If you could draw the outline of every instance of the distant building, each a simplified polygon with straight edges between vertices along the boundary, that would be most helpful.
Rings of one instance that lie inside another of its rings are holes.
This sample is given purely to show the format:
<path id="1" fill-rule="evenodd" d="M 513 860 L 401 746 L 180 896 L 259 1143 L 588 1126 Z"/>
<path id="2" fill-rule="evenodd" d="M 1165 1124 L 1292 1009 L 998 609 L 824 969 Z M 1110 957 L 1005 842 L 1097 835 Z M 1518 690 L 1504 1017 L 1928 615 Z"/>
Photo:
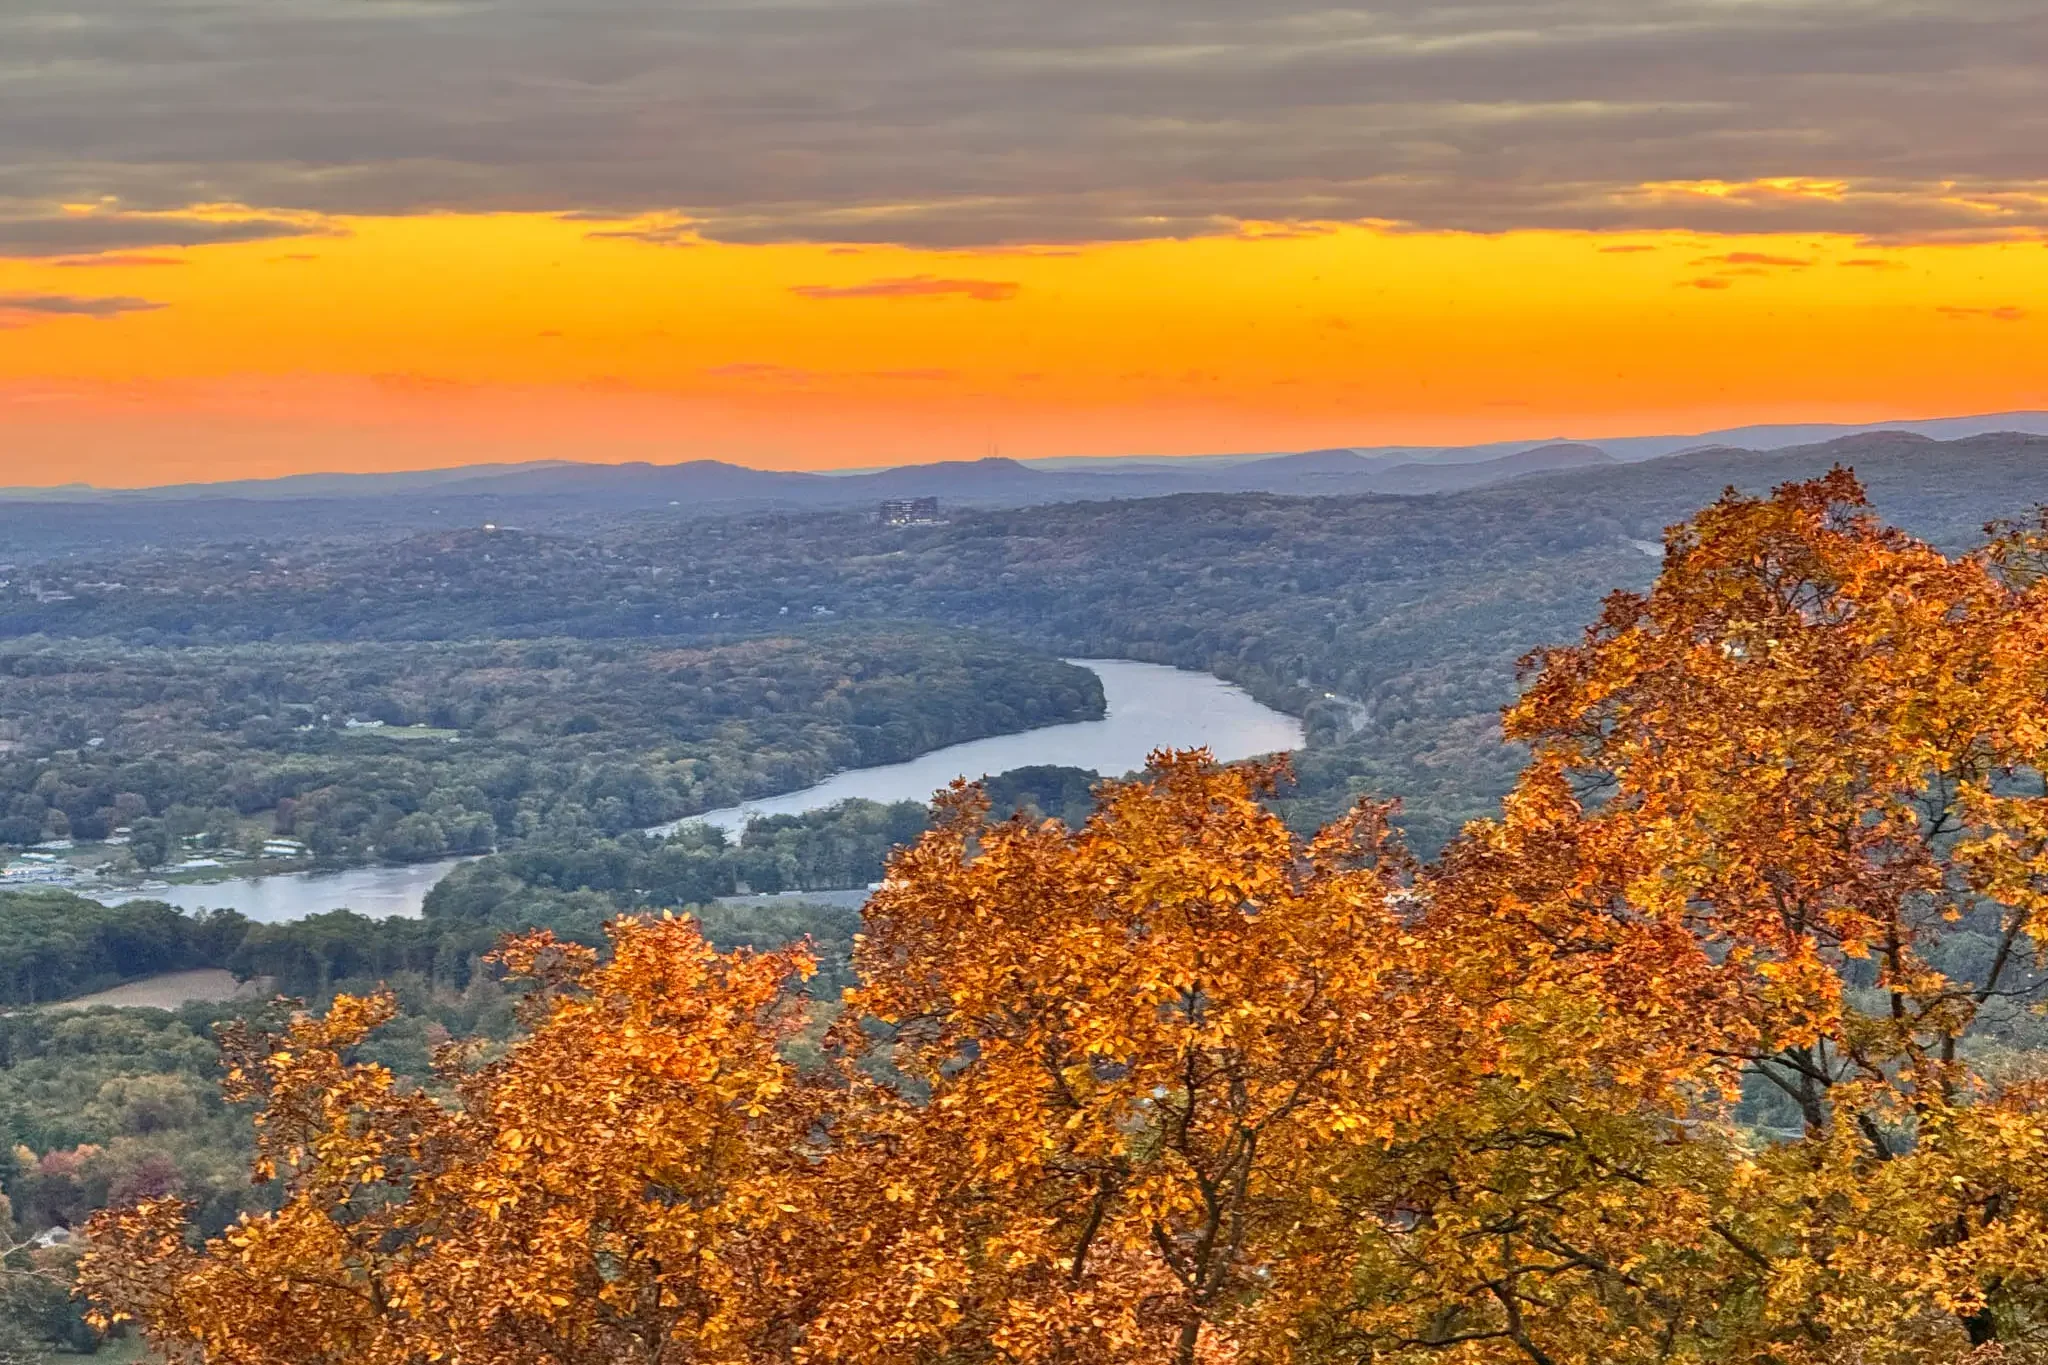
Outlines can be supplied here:
<path id="1" fill-rule="evenodd" d="M 879 521 L 886 525 L 904 525 L 935 524 L 939 519 L 939 500 L 935 497 L 922 497 L 910 499 L 885 499 L 880 505 Z"/>

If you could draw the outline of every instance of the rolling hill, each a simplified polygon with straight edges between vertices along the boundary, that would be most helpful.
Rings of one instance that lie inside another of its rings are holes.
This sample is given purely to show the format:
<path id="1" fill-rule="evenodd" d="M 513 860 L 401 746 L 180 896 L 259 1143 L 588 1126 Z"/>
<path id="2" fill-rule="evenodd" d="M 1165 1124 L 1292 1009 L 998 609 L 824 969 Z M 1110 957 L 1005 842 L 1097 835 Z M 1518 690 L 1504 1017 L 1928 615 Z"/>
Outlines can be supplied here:
<path id="1" fill-rule="evenodd" d="M 1827 440 L 1769 450 L 1716 440 L 1641 460 L 1641 439 L 1610 443 L 1556 442 L 1431 452 L 1330 449 L 1256 458 L 1035 464 L 1001 457 L 832 474 L 761 470 L 708 459 L 666 465 L 557 462 L 370 475 L 310 475 L 267 481 L 125 490 L 74 488 L 0 492 L 0 562 L 26 563 L 65 554 L 181 545 L 389 535 L 488 524 L 571 531 L 704 516 L 871 508 L 885 498 L 937 497 L 943 509 L 1022 507 L 1207 493 L 1266 493 L 1290 496 L 1441 495 L 1592 470 L 1695 468 L 1702 459 L 1748 462 L 1773 459 L 1801 468 L 1815 458 L 1854 459 L 1862 452 L 1923 452 L 1930 460 L 2031 448 L 2045 438 L 2020 432 L 1977 434 L 1946 442 L 1904 429 L 1850 432 Z"/>

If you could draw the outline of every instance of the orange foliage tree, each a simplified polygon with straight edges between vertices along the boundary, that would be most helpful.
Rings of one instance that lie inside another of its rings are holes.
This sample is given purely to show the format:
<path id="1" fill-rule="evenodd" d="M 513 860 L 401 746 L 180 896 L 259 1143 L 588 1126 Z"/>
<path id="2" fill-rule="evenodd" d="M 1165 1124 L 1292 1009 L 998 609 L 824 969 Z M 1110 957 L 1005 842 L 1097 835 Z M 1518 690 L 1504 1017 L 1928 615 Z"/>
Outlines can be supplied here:
<path id="1" fill-rule="evenodd" d="M 856 1354 L 863 1337 L 895 1336 L 929 1359 L 969 1358 L 988 1346 L 1015 1360 L 1215 1360 L 1229 1356 L 1283 1236 L 1331 1152 L 1382 1142 L 1427 1104 L 1433 1066 L 1456 1045 L 1461 1012 L 1425 1007 L 1401 906 L 1410 869 L 1381 807 L 1368 804 L 1306 845 L 1257 801 L 1277 769 L 1221 769 L 1199 754 L 1159 754 L 1148 780 L 1109 788 L 1083 830 L 1015 820 L 991 826 L 977 791 L 952 793 L 933 832 L 899 858 L 869 906 L 856 960 L 862 979 L 838 1035 L 858 1052 L 880 1031 L 887 1059 L 911 1081 L 921 1102 L 900 1115 L 914 1159 L 900 1176 L 921 1214 L 883 1259 L 884 1274 L 829 1319 L 833 1354 Z"/>
<path id="2" fill-rule="evenodd" d="M 345 998 L 280 1039 L 230 1036 L 231 1090 L 264 1103 L 258 1176 L 283 1182 L 283 1207 L 196 1246 L 173 1201 L 103 1215 L 81 1277 L 105 1314 L 132 1317 L 165 1349 L 214 1361 L 1065 1363 L 1638 1361 L 1913 1362 L 2048 1359 L 2048 1096 L 2026 1030 L 2048 911 L 2048 531 L 2002 527 L 1984 551 L 1954 559 L 1880 526 L 1843 472 L 1757 500 L 1731 494 L 1668 537 L 1665 569 L 1650 594 L 1616 596 L 1582 644 L 1541 654 L 1505 728 L 1533 757 L 1498 819 L 1471 827 L 1432 868 L 1411 864 L 1378 803 L 1302 840 L 1262 804 L 1283 771 L 1163 752 L 1140 780 L 1106 784 L 1085 826 L 993 820 L 973 787 L 956 788 L 874 897 L 823 1070 L 791 1065 L 805 954 L 715 954 L 685 920 L 621 919 L 606 959 L 538 936 L 506 945 L 505 966 L 533 984 L 526 1035 L 491 1062 L 452 1048 L 423 1092 L 347 1055 L 392 1005 Z"/>
<path id="3" fill-rule="evenodd" d="M 282 1038 L 229 1037 L 229 1097 L 260 1100 L 258 1177 L 284 1182 L 282 1208 L 241 1221 L 201 1248 L 189 1246 L 177 1201 L 153 1201 L 100 1218 L 81 1279 L 94 1296 L 139 1320 L 153 1341 L 176 1357 L 220 1362 L 619 1361 L 674 1359 L 672 1342 L 690 1340 L 691 1358 L 740 1360 L 776 1356 L 807 1317 L 808 1262 L 830 1246 L 829 1220 L 792 1202 L 816 1137 L 814 1096 L 779 1052 L 796 1020 L 789 986 L 812 968 L 804 953 L 715 954 L 687 920 L 625 921 L 613 925 L 611 960 L 540 934 L 510 943 L 499 954 L 511 973 L 534 982 L 531 1033 L 502 1059 L 474 1068 L 455 1046 L 440 1055 L 443 1094 L 403 1090 L 382 1066 L 347 1061 L 347 1051 L 395 1009 L 390 997 L 340 998 L 321 1020 L 302 1016 Z"/>
<path id="4" fill-rule="evenodd" d="M 1984 552 L 1952 559 L 1875 522 L 1853 477 L 1841 470 L 1759 501 L 1731 494 L 1667 538 L 1666 568 L 1649 596 L 1617 595 L 1581 647 L 1547 652 L 1505 728 L 1535 750 L 1521 792 L 1548 792 L 1560 826 L 1606 885 L 1568 892 L 1593 922 L 1678 925 L 1695 945 L 1690 961 L 1719 975 L 1731 1011 L 1699 1031 L 1701 1062 L 1732 1061 L 1789 1107 L 1798 1141 L 1748 1144 L 1736 1160 L 1727 1219 L 1757 1280 L 1759 1330 L 1783 1358 L 1941 1358 L 2000 1341 L 2017 1350 L 2039 1332 L 2043 1201 L 2040 1089 L 1999 1056 L 1998 1035 L 2041 984 L 2035 956 L 2048 924 L 2048 595 L 2037 572 L 2041 534 L 2005 527 Z"/>

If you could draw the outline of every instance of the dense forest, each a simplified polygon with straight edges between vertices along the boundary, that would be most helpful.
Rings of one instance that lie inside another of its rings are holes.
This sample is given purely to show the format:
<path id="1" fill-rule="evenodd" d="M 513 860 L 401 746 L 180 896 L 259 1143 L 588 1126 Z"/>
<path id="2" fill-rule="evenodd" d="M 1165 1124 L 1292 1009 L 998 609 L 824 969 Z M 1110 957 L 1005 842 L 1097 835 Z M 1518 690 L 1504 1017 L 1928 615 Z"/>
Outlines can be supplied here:
<path id="1" fill-rule="evenodd" d="M 845 767 L 894 762 L 959 741 L 1103 714 L 1100 680 L 1087 671 L 989 636 L 932 629 L 819 628 L 712 646 L 633 638 L 168 647 L 64 640 L 20 641 L 0 652 L 0 843 L 102 838 L 126 828 L 128 857 L 147 869 L 193 838 L 216 850 L 258 849 L 273 835 L 298 839 L 321 861 L 413 861 L 531 841 L 608 836 L 806 785 Z"/>

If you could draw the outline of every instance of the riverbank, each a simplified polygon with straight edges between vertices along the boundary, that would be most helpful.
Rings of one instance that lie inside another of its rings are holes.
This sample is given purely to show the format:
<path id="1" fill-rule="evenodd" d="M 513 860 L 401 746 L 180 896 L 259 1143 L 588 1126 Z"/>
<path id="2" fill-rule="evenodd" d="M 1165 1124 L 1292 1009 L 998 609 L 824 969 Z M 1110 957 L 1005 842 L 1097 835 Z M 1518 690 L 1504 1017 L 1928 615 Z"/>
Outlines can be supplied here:
<path id="1" fill-rule="evenodd" d="M 188 912 L 228 908 L 259 924 L 285 922 L 343 908 L 373 918 L 419 916 L 426 895 L 450 870 L 471 859 L 456 858 L 398 866 L 368 866 L 331 871 L 306 871 L 150 888 L 68 888 L 108 906 L 144 900 L 159 900 Z"/>
<path id="2" fill-rule="evenodd" d="M 662 837 L 691 822 L 710 824 L 735 839 L 752 819 L 821 809 L 848 800 L 925 801 L 960 776 L 976 778 L 1034 765 L 1072 766 L 1114 776 L 1135 770 L 1159 747 L 1207 747 L 1226 762 L 1298 748 L 1304 741 L 1302 722 L 1255 701 L 1246 690 L 1204 673 L 1127 660 L 1067 660 L 1101 679 L 1106 705 L 1103 719 L 1054 725 L 947 746 L 907 762 L 852 769 L 797 791 L 654 827 L 647 832 Z M 334 871 L 303 871 L 149 889 L 78 886 L 70 889 L 107 905 L 157 898 L 186 911 L 230 908 L 257 922 L 284 922 L 342 908 L 370 917 L 417 917 L 432 887 L 468 857 L 399 866 L 367 866 Z M 811 893 L 859 897 L 865 892 Z"/>

